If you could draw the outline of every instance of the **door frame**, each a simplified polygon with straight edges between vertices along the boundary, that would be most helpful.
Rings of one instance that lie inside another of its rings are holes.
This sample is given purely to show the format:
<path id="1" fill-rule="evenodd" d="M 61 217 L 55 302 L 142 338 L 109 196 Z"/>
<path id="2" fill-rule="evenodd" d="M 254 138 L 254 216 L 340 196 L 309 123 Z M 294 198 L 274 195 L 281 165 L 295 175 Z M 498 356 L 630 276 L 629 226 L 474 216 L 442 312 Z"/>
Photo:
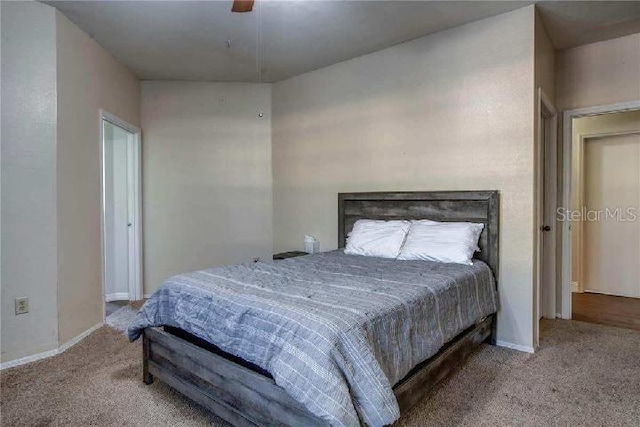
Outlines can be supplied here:
<path id="1" fill-rule="evenodd" d="M 105 170 L 104 157 L 104 121 L 108 122 L 125 130 L 131 134 L 131 143 L 127 143 L 127 166 L 128 176 L 132 179 L 128 179 L 128 210 L 129 218 L 133 218 L 128 232 L 129 254 L 129 270 L 128 274 L 129 278 L 128 291 L 130 300 L 139 300 L 143 298 L 142 255 L 142 227 L 141 204 L 141 170 L 142 166 L 141 159 L 141 129 L 103 109 L 99 109 L 99 116 L 100 198 L 101 207 L 100 211 L 101 219 L 101 259 L 103 319 L 105 316 L 106 265 L 105 258 L 106 254 L 105 217 L 105 207 L 104 174 Z"/>
<path id="2" fill-rule="evenodd" d="M 544 238 L 542 228 L 546 217 L 553 217 L 557 203 L 557 175 L 558 151 L 557 145 L 558 129 L 558 114 L 553 104 L 541 88 L 537 90 L 537 136 L 534 154 L 535 158 L 535 196 L 534 227 L 536 263 L 535 268 L 533 318 L 533 339 L 534 347 L 538 347 L 540 339 L 540 317 L 549 317 L 549 304 L 555 305 L 555 285 L 556 280 L 545 280 L 545 269 L 550 269 L 554 277 L 556 276 L 556 260 L 558 249 L 555 244 L 551 249 L 551 257 L 544 257 L 545 249 L 549 251 L 548 245 L 544 245 Z M 547 241 L 555 242 L 555 224 L 551 224 L 551 230 Z M 555 318 L 555 306 L 552 311 L 552 317 Z M 543 289 L 546 299 L 542 301 Z M 548 264 L 543 261 L 550 260 Z"/>
<path id="3" fill-rule="evenodd" d="M 536 347 L 539 340 L 539 321 L 541 317 L 550 318 L 556 318 L 556 280 L 545 280 L 545 269 L 550 269 L 554 278 L 556 278 L 558 249 L 556 242 L 556 223 L 545 224 L 545 217 L 553 218 L 557 209 L 558 199 L 557 193 L 558 173 L 558 146 L 557 142 L 558 126 L 558 113 L 554 106 L 542 89 L 538 88 L 538 115 L 536 161 L 536 212 L 535 231 L 537 252 L 536 261 L 536 283 L 534 317 L 534 340 Z M 542 231 L 542 225 L 550 225 L 552 229 L 548 232 Z M 546 241 L 552 243 L 545 247 L 544 233 L 548 236 Z M 544 257 L 545 250 L 551 252 L 548 256 Z M 546 258 L 548 264 L 543 263 Z M 545 301 L 541 299 L 545 294 Z"/>
<path id="4" fill-rule="evenodd" d="M 620 136 L 640 134 L 640 130 L 625 130 L 627 131 L 604 132 L 580 135 L 575 155 L 580 165 L 580 169 L 578 178 L 573 189 L 578 193 L 578 206 L 584 206 L 585 193 L 586 187 L 584 184 L 584 173 L 585 169 L 584 164 L 585 157 L 584 156 L 585 149 L 584 147 L 587 141 L 602 138 L 614 136 Z M 576 246 L 579 253 L 577 257 L 577 276 L 578 280 L 572 282 L 572 292 L 585 293 L 584 284 L 585 273 L 584 266 L 584 228 L 580 222 L 577 222 L 571 231 L 577 234 L 577 242 Z"/>
<path id="5" fill-rule="evenodd" d="M 640 130 L 625 130 L 617 132 L 604 132 L 580 135 L 580 139 L 576 148 L 578 149 L 577 156 L 580 167 L 580 172 L 578 180 L 573 187 L 578 194 L 578 205 L 583 207 L 586 196 L 586 191 L 587 187 L 584 182 L 585 160 L 585 145 L 588 140 L 591 140 L 613 136 L 640 135 Z M 578 258 L 578 278 L 577 283 L 572 282 L 572 292 L 592 292 L 599 293 L 596 291 L 586 291 L 584 288 L 585 270 L 584 255 L 585 227 L 578 222 L 575 227 L 571 230 L 577 234 L 577 249 L 579 253 Z"/>
<path id="6" fill-rule="evenodd" d="M 573 130 L 573 119 L 583 117 L 622 112 L 640 110 L 640 100 L 628 102 L 568 110 L 563 112 L 562 119 L 563 136 L 562 141 L 563 164 L 562 185 L 562 208 L 567 213 L 571 208 L 572 160 Z M 562 251 L 561 259 L 560 304 L 558 317 L 565 319 L 571 319 L 572 312 L 571 293 L 572 289 L 571 276 L 571 230 L 570 221 L 564 220 L 560 229 L 561 233 Z"/>

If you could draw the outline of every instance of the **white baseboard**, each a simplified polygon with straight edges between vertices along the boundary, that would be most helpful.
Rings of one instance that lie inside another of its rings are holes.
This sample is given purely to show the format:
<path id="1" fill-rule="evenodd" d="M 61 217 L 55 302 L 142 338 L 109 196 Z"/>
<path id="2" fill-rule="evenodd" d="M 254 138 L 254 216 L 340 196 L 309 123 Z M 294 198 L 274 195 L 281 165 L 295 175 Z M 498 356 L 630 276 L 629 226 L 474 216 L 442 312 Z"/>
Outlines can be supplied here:
<path id="1" fill-rule="evenodd" d="M 576 293 L 580 292 L 580 288 L 578 282 L 572 281 L 571 284 L 571 292 Z"/>
<path id="2" fill-rule="evenodd" d="M 63 344 L 58 348 L 58 355 L 81 341 L 95 331 L 104 325 L 104 323 L 100 322 L 82 333 Z"/>
<path id="3" fill-rule="evenodd" d="M 57 348 L 33 355 L 28 356 L 6 362 L 0 364 L 0 370 L 4 370 L 51 357 L 62 353 L 81 341 L 82 340 L 104 325 L 100 322 L 82 333 L 63 344 Z"/>
<path id="4" fill-rule="evenodd" d="M 639 298 L 639 296 L 634 294 L 635 295 L 625 294 L 617 294 L 606 291 L 594 290 L 589 290 L 585 289 L 583 293 L 589 293 L 606 295 L 613 296 L 621 297 L 634 298 Z"/>
<path id="5" fill-rule="evenodd" d="M 496 343 L 497 346 L 503 347 L 523 352 L 529 353 L 533 353 L 535 352 L 534 348 L 530 346 L 526 346 L 499 340 Z"/>
<path id="6" fill-rule="evenodd" d="M 119 292 L 121 293 L 116 293 L 106 294 L 105 296 L 105 300 L 106 302 L 117 301 L 125 301 L 123 300 L 129 301 L 129 293 L 125 292 Z"/>
<path id="7" fill-rule="evenodd" d="M 143 298 L 146 299 L 150 298 L 152 294 L 151 293 L 149 294 L 145 294 L 144 293 Z"/>
<path id="8" fill-rule="evenodd" d="M 0 366 L 0 371 L 6 369 L 15 367 L 47 358 L 57 355 L 59 348 L 54 349 L 50 350 L 40 353 L 1 363 Z"/>

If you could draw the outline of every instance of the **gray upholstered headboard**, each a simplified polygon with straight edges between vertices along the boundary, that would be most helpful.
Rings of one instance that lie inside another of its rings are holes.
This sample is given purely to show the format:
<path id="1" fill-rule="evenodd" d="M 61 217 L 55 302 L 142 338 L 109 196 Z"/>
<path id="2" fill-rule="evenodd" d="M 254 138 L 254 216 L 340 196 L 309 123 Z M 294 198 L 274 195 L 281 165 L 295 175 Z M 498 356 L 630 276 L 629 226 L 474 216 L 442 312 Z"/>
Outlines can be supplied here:
<path id="1" fill-rule="evenodd" d="M 429 219 L 437 221 L 455 221 L 484 223 L 485 227 L 479 239 L 480 252 L 476 253 L 475 257 L 487 263 L 493 271 L 497 281 L 498 275 L 499 237 L 499 191 L 434 191 L 432 192 L 383 192 L 361 193 L 338 193 L 338 243 L 340 248 L 345 246 L 347 236 L 357 219 L 381 219 L 385 220 L 400 219 Z"/>

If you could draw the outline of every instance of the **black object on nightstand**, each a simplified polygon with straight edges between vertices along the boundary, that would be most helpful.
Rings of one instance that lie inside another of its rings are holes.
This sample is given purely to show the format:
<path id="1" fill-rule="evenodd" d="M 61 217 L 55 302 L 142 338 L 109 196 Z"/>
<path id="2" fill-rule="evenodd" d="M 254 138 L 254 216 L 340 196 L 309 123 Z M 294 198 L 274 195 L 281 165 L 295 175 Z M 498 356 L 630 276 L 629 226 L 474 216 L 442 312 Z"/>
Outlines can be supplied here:
<path id="1" fill-rule="evenodd" d="M 284 252 L 276 254 L 273 255 L 273 260 L 284 260 L 284 259 L 296 257 L 301 256 L 308 255 L 308 253 L 307 252 L 297 251 L 290 251 L 288 252 Z"/>

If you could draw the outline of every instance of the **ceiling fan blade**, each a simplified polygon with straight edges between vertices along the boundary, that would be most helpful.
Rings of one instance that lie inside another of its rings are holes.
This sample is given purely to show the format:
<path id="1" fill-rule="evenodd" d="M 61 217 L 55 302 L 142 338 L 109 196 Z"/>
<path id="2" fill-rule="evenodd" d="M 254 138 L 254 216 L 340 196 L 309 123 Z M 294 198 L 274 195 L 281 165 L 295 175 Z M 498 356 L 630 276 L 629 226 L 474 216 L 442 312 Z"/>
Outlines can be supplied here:
<path id="1" fill-rule="evenodd" d="M 253 8 L 254 2 L 254 0 L 233 0 L 232 12 L 244 13 L 245 12 L 251 12 Z"/>

